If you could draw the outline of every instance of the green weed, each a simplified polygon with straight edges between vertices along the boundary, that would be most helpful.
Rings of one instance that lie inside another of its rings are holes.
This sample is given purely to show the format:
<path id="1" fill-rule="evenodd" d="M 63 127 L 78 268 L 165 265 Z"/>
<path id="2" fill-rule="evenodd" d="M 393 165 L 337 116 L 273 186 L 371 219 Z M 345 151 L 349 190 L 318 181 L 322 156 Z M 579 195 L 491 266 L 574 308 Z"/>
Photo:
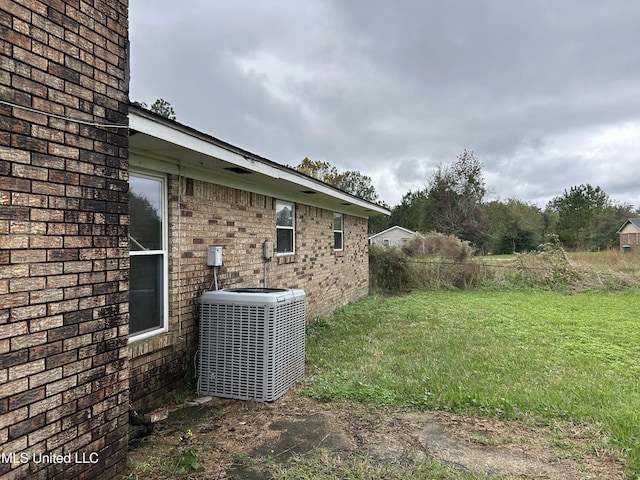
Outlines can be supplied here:
<path id="1" fill-rule="evenodd" d="M 199 468 L 199 452 L 194 448 L 190 448 L 186 449 L 180 449 L 180 455 L 176 464 L 176 473 L 181 474 L 185 474 L 190 472 L 195 471 Z"/>

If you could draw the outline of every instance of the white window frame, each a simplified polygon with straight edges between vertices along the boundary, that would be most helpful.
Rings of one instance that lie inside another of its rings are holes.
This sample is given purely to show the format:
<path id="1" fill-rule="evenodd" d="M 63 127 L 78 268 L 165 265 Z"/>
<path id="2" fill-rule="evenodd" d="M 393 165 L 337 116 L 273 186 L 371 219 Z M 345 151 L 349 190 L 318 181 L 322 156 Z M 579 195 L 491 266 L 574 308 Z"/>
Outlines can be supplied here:
<path id="1" fill-rule="evenodd" d="M 276 200 L 276 205 L 275 209 L 276 215 L 276 256 L 284 256 L 295 255 L 296 249 L 295 220 L 296 212 L 295 207 L 295 203 L 281 200 Z M 292 252 L 279 252 L 277 245 L 277 230 L 291 230 L 292 234 Z M 279 205 L 290 207 L 292 215 L 292 226 L 284 226 L 278 225 L 277 214 Z"/>
<path id="2" fill-rule="evenodd" d="M 337 212 L 333 212 L 333 223 L 334 251 L 344 251 L 344 214 Z M 338 232 L 340 235 L 340 247 L 336 248 L 335 236 Z M 335 220 L 338 215 L 340 218 L 340 228 L 336 230 L 336 222 Z"/>
<path id="3" fill-rule="evenodd" d="M 159 327 L 136 334 L 129 333 L 129 343 L 139 341 L 168 331 L 169 303 L 168 299 L 169 295 L 168 266 L 169 262 L 168 239 L 168 209 L 167 176 L 162 174 L 145 172 L 140 170 L 136 170 L 130 169 L 130 176 L 159 181 L 161 184 L 162 208 L 162 249 L 155 250 L 135 251 L 129 250 L 129 257 L 135 256 L 154 255 L 162 255 L 162 304 L 161 308 L 162 316 L 162 320 Z"/>

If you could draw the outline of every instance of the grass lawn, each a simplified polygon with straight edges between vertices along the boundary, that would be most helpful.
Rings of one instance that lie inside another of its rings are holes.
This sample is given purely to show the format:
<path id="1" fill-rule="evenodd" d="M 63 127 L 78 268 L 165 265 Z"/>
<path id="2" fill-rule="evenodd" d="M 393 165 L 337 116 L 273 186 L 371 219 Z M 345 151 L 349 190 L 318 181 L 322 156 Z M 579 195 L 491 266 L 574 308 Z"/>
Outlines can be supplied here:
<path id="1" fill-rule="evenodd" d="M 627 460 L 631 476 L 640 475 L 640 322 L 638 316 L 640 291 L 634 289 L 619 293 L 600 291 L 568 294 L 540 290 L 427 292 L 398 297 L 372 297 L 344 308 L 332 317 L 316 320 L 310 324 L 307 343 L 308 371 L 305 388 L 310 395 L 322 401 L 347 400 L 406 408 L 430 410 L 437 409 L 472 415 L 485 415 L 551 425 L 557 420 L 598 425 L 605 437 L 604 443 L 592 447 L 611 449 Z"/>

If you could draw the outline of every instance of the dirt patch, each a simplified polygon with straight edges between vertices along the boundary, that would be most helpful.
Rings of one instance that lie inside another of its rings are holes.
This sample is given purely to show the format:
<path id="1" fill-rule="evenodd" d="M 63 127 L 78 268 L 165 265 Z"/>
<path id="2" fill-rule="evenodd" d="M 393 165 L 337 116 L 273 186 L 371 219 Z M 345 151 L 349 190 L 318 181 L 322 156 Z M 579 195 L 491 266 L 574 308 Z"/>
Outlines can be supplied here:
<path id="1" fill-rule="evenodd" d="M 323 452 L 337 455 L 366 457 L 376 462 L 409 464 L 434 459 L 465 471 L 509 478 L 530 479 L 624 479 L 623 466 L 609 453 L 593 448 L 602 440 L 595 429 L 586 425 L 563 424 L 552 427 L 534 427 L 518 422 L 501 422 L 495 419 L 475 417 L 469 418 L 442 412 L 406 412 L 348 404 L 321 404 L 291 392 L 277 401 L 269 404 L 217 399 L 202 405 L 181 407 L 172 411 L 168 418 L 156 424 L 154 432 L 142 441 L 140 447 L 130 452 L 129 459 L 131 470 L 140 479 L 175 478 L 175 463 L 191 449 L 196 449 L 199 455 L 198 470 L 190 473 L 188 478 L 209 479 L 266 479 L 271 464 L 285 462 L 293 455 L 309 455 Z"/>

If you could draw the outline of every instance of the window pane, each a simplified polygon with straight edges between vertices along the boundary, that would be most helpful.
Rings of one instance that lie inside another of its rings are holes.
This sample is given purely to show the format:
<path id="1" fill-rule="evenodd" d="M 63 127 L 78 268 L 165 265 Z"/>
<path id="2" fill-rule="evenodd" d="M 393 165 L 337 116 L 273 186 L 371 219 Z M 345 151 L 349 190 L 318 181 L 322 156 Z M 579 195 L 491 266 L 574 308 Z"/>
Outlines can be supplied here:
<path id="1" fill-rule="evenodd" d="M 343 236 L 342 232 L 334 232 L 334 249 L 339 250 L 343 248 L 342 242 Z"/>
<path id="2" fill-rule="evenodd" d="M 276 210 L 277 226 L 284 226 L 293 227 L 293 206 L 289 204 L 285 204 L 277 203 L 276 206 Z"/>
<path id="3" fill-rule="evenodd" d="M 278 253 L 293 253 L 293 229 L 283 229 L 277 228 L 277 246 L 276 248 Z"/>
<path id="4" fill-rule="evenodd" d="M 343 218 L 342 214 L 338 213 L 334 213 L 334 230 L 342 230 L 342 222 Z"/>
<path id="5" fill-rule="evenodd" d="M 130 250 L 134 251 L 149 250 L 159 250 L 163 248 L 162 241 L 162 184 L 161 180 L 138 177 L 131 175 L 130 180 L 130 193 L 129 197 L 130 213 Z"/>
<path id="6" fill-rule="evenodd" d="M 130 319 L 129 323 L 130 335 L 138 334 L 151 329 L 160 328 L 164 325 L 163 318 L 163 293 L 162 289 L 163 275 L 163 255 L 136 255 L 130 257 Z"/>

